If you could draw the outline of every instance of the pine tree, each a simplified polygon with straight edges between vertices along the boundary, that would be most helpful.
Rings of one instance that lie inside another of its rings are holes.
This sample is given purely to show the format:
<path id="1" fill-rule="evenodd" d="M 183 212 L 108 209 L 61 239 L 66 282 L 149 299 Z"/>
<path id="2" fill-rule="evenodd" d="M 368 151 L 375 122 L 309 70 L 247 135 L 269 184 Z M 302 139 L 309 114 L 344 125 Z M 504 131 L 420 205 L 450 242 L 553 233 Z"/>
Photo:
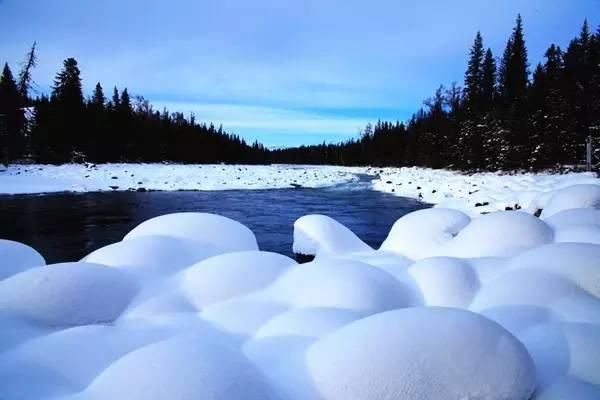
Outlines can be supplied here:
<path id="1" fill-rule="evenodd" d="M 115 86 L 113 90 L 112 101 L 112 106 L 114 109 L 118 109 L 120 106 L 120 99 L 119 92 L 116 86 Z"/>
<path id="2" fill-rule="evenodd" d="M 24 104 L 26 104 L 28 99 L 28 94 L 32 84 L 32 70 L 37 66 L 36 43 L 35 41 L 27 54 L 25 62 L 23 64 L 23 68 L 19 75 L 18 89 Z"/>
<path id="3" fill-rule="evenodd" d="M 102 87 L 100 83 L 98 82 L 95 87 L 92 97 L 91 103 L 98 109 L 102 110 L 105 108 L 106 98 Z"/>
<path id="4" fill-rule="evenodd" d="M 12 160 L 22 156 L 23 146 L 23 139 L 22 130 L 24 123 L 24 119 L 23 112 L 21 108 L 21 98 L 19 94 L 17 84 L 14 78 L 11 70 L 7 64 L 5 64 L 0 79 L 0 150 L 3 154 L 3 161 L 7 164 Z"/>
<path id="5" fill-rule="evenodd" d="M 492 51 L 488 48 L 485 55 L 482 68 L 482 104 L 485 109 L 489 109 L 492 105 L 496 94 L 496 79 L 497 69 L 496 62 L 493 55 Z"/>
<path id="6" fill-rule="evenodd" d="M 80 73 L 77 62 L 74 58 L 67 58 L 63 64 L 63 68 L 56 76 L 53 88 L 51 100 L 51 105 L 54 112 L 53 128 L 50 132 L 51 137 L 56 145 L 55 152 L 58 161 L 70 161 L 75 152 L 81 152 L 85 142 L 82 131 L 83 123 L 84 101 Z"/>
<path id="7" fill-rule="evenodd" d="M 484 55 L 483 40 L 480 32 L 477 32 L 473 45 L 470 51 L 470 57 L 467 70 L 465 74 L 465 98 L 466 102 L 469 107 L 475 107 L 479 102 L 483 89 L 483 68 Z"/>
<path id="8" fill-rule="evenodd" d="M 127 114 L 131 114 L 132 110 L 132 107 L 130 97 L 127 88 L 126 88 L 122 91 L 119 104 L 119 109 L 123 112 Z"/>

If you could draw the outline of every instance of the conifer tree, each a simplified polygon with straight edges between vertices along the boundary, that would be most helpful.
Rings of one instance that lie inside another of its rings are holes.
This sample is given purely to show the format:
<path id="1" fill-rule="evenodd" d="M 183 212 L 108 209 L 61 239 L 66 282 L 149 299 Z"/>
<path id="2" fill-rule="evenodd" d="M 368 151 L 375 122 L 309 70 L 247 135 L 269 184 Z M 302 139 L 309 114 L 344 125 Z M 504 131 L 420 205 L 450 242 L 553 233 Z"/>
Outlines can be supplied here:
<path id="1" fill-rule="evenodd" d="M 101 109 L 102 110 L 105 108 L 106 98 L 102 87 L 100 83 L 101 82 L 98 82 L 95 87 L 92 98 L 91 102 L 97 109 Z"/>
<path id="2" fill-rule="evenodd" d="M 24 121 L 23 112 L 21 108 L 21 101 L 17 85 L 11 70 L 7 64 L 5 64 L 0 79 L 0 150 L 2 153 L 3 162 L 6 164 L 22 155 L 22 148 L 23 144 L 22 129 Z"/>
<path id="3" fill-rule="evenodd" d="M 482 102 L 485 109 L 489 109 L 492 105 L 496 94 L 496 79 L 497 69 L 496 62 L 493 55 L 492 51 L 488 48 L 485 55 L 482 68 Z"/>
<path id="4" fill-rule="evenodd" d="M 470 51 L 470 56 L 466 73 L 465 74 L 465 99 L 468 107 L 474 107 L 479 104 L 480 97 L 483 91 L 483 69 L 484 55 L 483 40 L 480 32 L 477 32 L 473 45 Z"/>

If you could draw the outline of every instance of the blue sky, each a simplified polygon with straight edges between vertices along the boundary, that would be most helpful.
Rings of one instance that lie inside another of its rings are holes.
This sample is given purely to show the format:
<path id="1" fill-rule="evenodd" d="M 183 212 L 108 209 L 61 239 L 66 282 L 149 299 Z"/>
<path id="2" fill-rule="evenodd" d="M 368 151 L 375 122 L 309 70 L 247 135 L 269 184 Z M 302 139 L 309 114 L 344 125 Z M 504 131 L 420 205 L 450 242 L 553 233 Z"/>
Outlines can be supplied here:
<path id="1" fill-rule="evenodd" d="M 47 90 L 64 57 L 74 57 L 79 61 L 85 90 L 88 94 L 99 80 L 109 93 L 111 86 L 128 87 L 131 93 L 143 95 L 158 107 L 167 106 L 171 111 L 195 112 L 198 119 L 214 121 L 250 140 L 258 139 L 271 147 L 342 140 L 355 136 L 367 122 L 382 119 L 406 120 L 441 83 L 462 82 L 468 50 L 478 29 L 482 32 L 485 43 L 499 57 L 518 13 L 523 15 L 531 64 L 538 63 L 550 42 L 565 46 L 578 32 L 585 16 L 594 29 L 600 24 L 600 0 L 369 0 L 169 0 L 0 0 L 0 59 L 16 68 L 33 40 L 38 41 L 40 62 L 34 77 L 40 91 Z"/>

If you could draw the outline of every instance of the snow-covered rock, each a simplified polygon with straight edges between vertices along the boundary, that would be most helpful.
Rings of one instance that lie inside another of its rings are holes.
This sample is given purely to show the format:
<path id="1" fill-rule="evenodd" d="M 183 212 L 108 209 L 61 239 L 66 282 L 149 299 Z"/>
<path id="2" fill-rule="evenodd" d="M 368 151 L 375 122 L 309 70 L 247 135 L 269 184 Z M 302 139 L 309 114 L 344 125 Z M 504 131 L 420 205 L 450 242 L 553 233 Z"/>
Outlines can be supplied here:
<path id="1" fill-rule="evenodd" d="M 402 284 L 391 275 L 376 267 L 356 261 L 326 259 L 296 266 L 292 268 L 265 290 L 265 296 L 275 302 L 279 302 L 295 308 L 325 307 L 346 309 L 366 313 L 375 313 L 411 305 L 412 294 L 410 288 Z"/>
<path id="2" fill-rule="evenodd" d="M 213 214 L 203 213 L 186 212 L 165 215 L 150 219 L 140 224 L 125 236 L 124 241 L 150 235 L 161 235 L 197 241 L 212 246 L 223 252 L 258 250 L 255 234 L 244 225 L 227 217 Z"/>
<path id="3" fill-rule="evenodd" d="M 2 280 L 31 268 L 45 265 L 45 260 L 36 250 L 24 244 L 13 241 L 0 239 L 0 260 L 2 260 L 0 264 L 0 280 Z"/>
<path id="4" fill-rule="evenodd" d="M 501 257 L 512 256 L 524 251 L 552 242 L 553 238 L 553 231 L 549 226 L 539 219 L 531 215 L 521 212 L 510 212 L 504 211 L 485 215 L 474 220 L 457 234 L 455 238 L 448 243 L 445 254 L 464 258 L 487 257 Z"/>
<path id="5" fill-rule="evenodd" d="M 543 210 L 542 217 L 547 218 L 565 210 L 577 208 L 600 208 L 600 184 L 581 184 L 567 187 L 554 193 Z"/>
<path id="6" fill-rule="evenodd" d="M 325 215 L 308 215 L 302 217 L 295 221 L 294 226 L 294 233 L 293 250 L 295 254 L 312 255 L 316 255 L 320 253 L 333 254 L 340 254 L 365 251 L 371 250 L 371 248 L 354 234 L 351 230 L 335 220 Z"/>
<path id="7" fill-rule="evenodd" d="M 221 255 L 207 259 L 186 269 L 180 276 L 180 286 L 186 296 L 199 310 L 208 305 L 229 299 L 262 289 L 271 283 L 281 275 L 289 268 L 297 264 L 294 260 L 276 253 L 255 251 L 247 251 L 243 252 L 235 252 Z"/>
<path id="8" fill-rule="evenodd" d="M 429 306 L 440 306 L 462 308 L 467 308 L 479 288 L 479 282 L 477 277 L 473 270 L 466 262 L 459 259 L 444 257 L 435 257 L 418 261 L 408 269 L 408 273 L 413 277 L 421 291 L 425 304 Z"/>
<path id="9" fill-rule="evenodd" d="M 101 264 L 122 269 L 136 276 L 141 280 L 146 280 L 150 278 L 159 278 L 163 279 L 178 272 L 182 269 L 210 257 L 217 255 L 219 251 L 213 246 L 185 239 L 161 235 L 148 235 L 138 237 L 109 245 L 99 249 L 86 256 L 82 261 Z"/>
<path id="10" fill-rule="evenodd" d="M 567 377 L 575 378 L 593 385 L 600 385 L 600 326 L 589 324 L 562 322 L 551 322 L 533 327 L 520 336 L 535 363 L 539 386 L 544 387 L 562 378 Z"/>
<path id="11" fill-rule="evenodd" d="M 418 400 L 435 399 L 463 399 L 472 398 L 526 400 L 530 398 L 536 386 L 534 366 L 524 346 L 508 332 L 494 322 L 471 312 L 454 309 L 429 307 L 390 311 L 369 317 L 353 323 L 320 340 L 309 349 L 306 356 L 307 367 L 318 392 L 327 400 L 406 399 Z"/>
<path id="12" fill-rule="evenodd" d="M 128 277 L 119 270 L 96 264 L 79 262 L 73 263 L 58 264 L 30 269 L 0 282 L 0 313 L 6 313 L 31 320 L 44 326 L 73 326 L 112 322 L 123 312 L 137 292 L 136 287 Z"/>
<path id="13" fill-rule="evenodd" d="M 274 317 L 265 324 L 255 333 L 254 337 L 258 339 L 281 336 L 290 336 L 314 338 L 320 338 L 350 323 L 363 317 L 363 314 L 353 311 L 343 309 L 329 308 L 302 308 L 291 310 Z"/>
<path id="14" fill-rule="evenodd" d="M 85 392 L 93 399 L 161 400 L 174 399 L 222 399 L 273 400 L 279 398 L 262 375 L 243 355 L 227 343 L 226 339 L 219 340 L 212 336 L 192 334 L 179 336 L 143 347 L 123 357 L 109 367 L 96 378 Z"/>
<path id="15" fill-rule="evenodd" d="M 457 210 L 438 208 L 415 211 L 405 216 L 396 221 L 386 239 L 381 246 L 380 250 L 399 253 L 414 260 L 435 256 L 439 254 L 440 247 L 448 243 L 464 228 L 470 223 L 470 218 L 465 214 Z"/>

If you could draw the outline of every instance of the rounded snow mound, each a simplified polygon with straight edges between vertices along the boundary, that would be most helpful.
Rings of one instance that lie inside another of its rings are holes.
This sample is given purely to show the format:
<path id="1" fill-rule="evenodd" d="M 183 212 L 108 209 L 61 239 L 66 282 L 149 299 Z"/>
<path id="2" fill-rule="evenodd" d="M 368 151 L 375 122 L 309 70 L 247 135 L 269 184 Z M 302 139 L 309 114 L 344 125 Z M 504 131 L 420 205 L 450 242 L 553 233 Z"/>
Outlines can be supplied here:
<path id="1" fill-rule="evenodd" d="M 99 249 L 86 256 L 82 261 L 101 264 L 113 267 L 125 269 L 138 275 L 146 275 L 164 277 L 175 273 L 182 269 L 209 257 L 217 255 L 218 251 L 212 246 L 179 238 L 169 236 L 147 235 L 112 244 Z"/>
<path id="2" fill-rule="evenodd" d="M 552 195 L 542 213 L 542 217 L 545 218 L 550 217 L 564 210 L 579 208 L 591 208 L 600 209 L 600 185 L 590 184 L 580 184 L 578 185 L 573 185 L 557 191 Z"/>
<path id="3" fill-rule="evenodd" d="M 415 260 L 439 255 L 440 247 L 451 241 L 455 235 L 468 225 L 471 221 L 469 216 L 457 210 L 440 208 L 433 208 L 416 211 L 406 215 L 396 221 L 386 239 L 381 246 L 380 250 L 395 252 Z"/>
<path id="4" fill-rule="evenodd" d="M 294 309 L 275 317 L 262 326 L 254 335 L 256 339 L 280 336 L 290 336 L 314 338 L 320 338 L 358 319 L 362 318 L 362 314 L 354 311 L 331 308 L 305 308 L 303 309 Z"/>
<path id="5" fill-rule="evenodd" d="M 322 307 L 347 309 L 367 313 L 375 313 L 409 306 L 412 298 L 411 289 L 402 284 L 391 275 L 376 267 L 356 261 L 331 259 L 325 259 L 293 267 L 266 289 L 265 296 L 273 301 L 283 303 L 295 308 L 301 308 Z"/>
<path id="6" fill-rule="evenodd" d="M 596 244 L 600 245 L 600 226 L 578 226 L 556 231 L 555 236 L 555 241 L 565 243 L 585 243 Z"/>
<path id="7" fill-rule="evenodd" d="M 348 228 L 334 219 L 324 215 L 308 215 L 302 217 L 295 221 L 294 226 L 293 252 L 297 254 L 310 255 L 316 255 L 320 253 L 339 254 L 371 250 L 371 248 L 366 244 Z"/>
<path id="8" fill-rule="evenodd" d="M 600 209 L 588 208 L 578 208 L 574 209 L 569 209 L 561 211 L 543 220 L 556 231 L 575 227 L 586 226 L 593 226 L 600 227 Z"/>
<path id="9" fill-rule="evenodd" d="M 497 212 L 485 215 L 480 218 L 474 220 L 457 235 L 447 248 L 448 255 L 465 258 L 486 257 L 503 257 L 512 256 L 529 249 L 553 242 L 553 230 L 541 220 L 527 213 L 515 211 L 509 212 Z"/>
<path id="10" fill-rule="evenodd" d="M 36 250 L 24 244 L 13 241 L 0 239 L 0 260 L 2 260 L 0 267 L 0 280 L 2 280 L 31 268 L 45 265 L 45 260 Z"/>
<path id="11" fill-rule="evenodd" d="M 600 388 L 591 384 L 571 378 L 565 378 L 560 380 L 559 380 L 548 387 L 544 390 L 537 392 L 535 397 L 531 400 L 563 400 L 567 399 L 586 400 L 595 400 L 600 399 Z"/>
<path id="12" fill-rule="evenodd" d="M 322 398 L 329 400 L 346 400 L 409 399 L 413 400 L 485 398 L 491 400 L 529 400 L 535 388 L 535 370 L 531 359 L 523 345 L 499 325 L 477 314 L 457 309 L 428 307 L 397 310 L 379 314 L 355 322 L 322 339 L 309 348 L 306 356 L 308 372 Z"/>
<path id="13" fill-rule="evenodd" d="M 595 385 L 600 385 L 600 330 L 600 326 L 590 324 L 563 322 L 549 322 L 531 328 L 521 336 L 521 340 L 527 348 L 536 366 L 539 387 L 544 387 L 567 376 Z"/>
<path id="14" fill-rule="evenodd" d="M 188 268 L 181 273 L 180 284 L 183 292 L 192 303 L 199 309 L 216 302 L 224 301 L 244 294 L 262 289 L 271 283 L 290 267 L 297 264 L 293 259 L 276 253 L 256 251 L 246 251 L 225 254 L 207 259 Z"/>
<path id="15" fill-rule="evenodd" d="M 137 293 L 136 287 L 130 279 L 119 270 L 96 264 L 78 262 L 51 265 L 46 267 L 33 268 L 0 282 L 0 312 L 6 312 L 21 317 L 29 319 L 46 326 L 73 326 L 112 322 L 119 317 Z"/>
<path id="16" fill-rule="evenodd" d="M 489 284 L 482 287 L 473 301 L 470 308 L 475 311 L 479 311 L 499 306 L 516 305 L 523 305 L 545 307 L 553 302 L 566 297 L 589 297 L 588 293 L 572 282 L 558 275 L 538 270 L 520 270 L 508 273 L 500 277 Z"/>
<path id="17" fill-rule="evenodd" d="M 583 243 L 555 243 L 536 248 L 521 254 L 511 259 L 508 264 L 508 267 L 517 270 L 534 270 L 547 272 L 564 277 L 594 296 L 600 299 L 600 245 Z"/>
<path id="18" fill-rule="evenodd" d="M 225 252 L 253 250 L 258 250 L 256 238 L 253 232 L 243 224 L 223 216 L 206 213 L 185 212 L 181 213 L 169 214 L 150 219 L 140 224 L 126 235 L 124 241 L 148 235 L 163 235 L 197 241 L 211 245 Z"/>
<path id="19" fill-rule="evenodd" d="M 461 308 L 467 308 L 479 288 L 479 282 L 477 276 L 469 265 L 464 261 L 459 259 L 446 257 L 436 257 L 421 260 L 412 265 L 408 270 L 409 275 L 415 280 L 422 293 L 425 304 L 429 306 L 441 306 Z"/>
<path id="20" fill-rule="evenodd" d="M 261 374 L 243 355 L 224 340 L 200 335 L 186 335 L 176 337 L 138 349 L 118 360 L 97 377 L 85 392 L 95 399 L 159 400 L 172 399 L 223 399 L 269 400 L 277 398 Z"/>

